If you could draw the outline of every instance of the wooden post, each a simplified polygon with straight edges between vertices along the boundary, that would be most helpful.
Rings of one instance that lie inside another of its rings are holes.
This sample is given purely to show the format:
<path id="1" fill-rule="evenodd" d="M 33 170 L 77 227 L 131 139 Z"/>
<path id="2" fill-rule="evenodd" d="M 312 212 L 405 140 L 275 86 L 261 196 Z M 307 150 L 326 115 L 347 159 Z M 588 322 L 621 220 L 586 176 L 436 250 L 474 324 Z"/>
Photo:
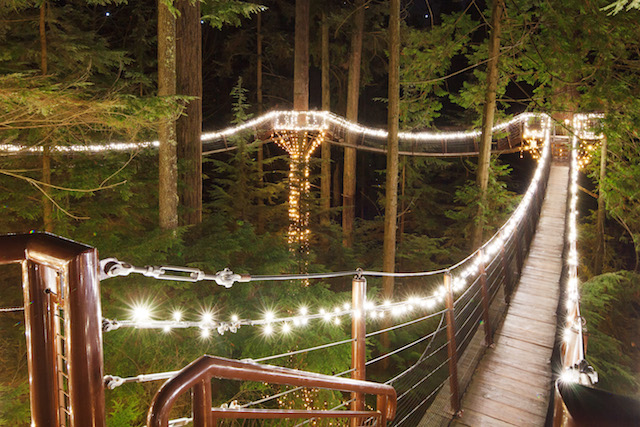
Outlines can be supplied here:
<path id="1" fill-rule="evenodd" d="M 485 336 L 485 342 L 488 347 L 493 344 L 492 334 L 490 322 L 489 311 L 489 297 L 487 287 L 486 267 L 484 259 L 484 251 L 480 250 L 478 254 L 480 258 L 480 275 L 481 289 L 482 299 L 483 317 Z"/>
<path id="2" fill-rule="evenodd" d="M 358 380 L 366 380 L 366 374 L 365 368 L 366 358 L 366 326 L 365 309 L 366 287 L 366 279 L 360 276 L 355 276 L 352 282 L 352 308 L 353 312 L 352 319 L 352 337 L 354 341 L 352 343 L 352 378 Z M 365 407 L 364 393 L 352 393 L 352 397 L 355 399 L 351 404 L 351 409 L 355 411 L 363 411 Z M 358 427 L 360 420 L 354 417 L 351 421 L 351 427 Z"/>
<path id="3" fill-rule="evenodd" d="M 521 275 L 523 266 L 523 262 L 522 243 L 523 239 L 521 238 L 520 233 L 522 233 L 521 229 L 522 225 L 520 225 L 519 229 L 515 229 L 515 242 L 516 246 L 515 250 L 516 254 L 516 259 L 517 273 L 518 279 Z"/>
<path id="4" fill-rule="evenodd" d="M 507 260 L 506 257 L 505 245 L 504 240 L 501 246 L 501 261 L 503 270 L 504 280 L 504 286 L 505 300 L 506 304 L 510 303 L 512 291 L 512 287 L 511 278 L 509 273 Z"/>
<path id="5" fill-rule="evenodd" d="M 367 329 L 364 306 L 364 302 L 367 294 L 367 280 L 363 277 L 357 276 L 353 278 L 351 296 L 351 303 L 353 314 L 351 324 L 351 334 L 353 341 L 351 344 L 351 367 L 353 371 L 350 376 L 355 380 L 366 380 L 366 375 L 365 366 L 367 355 L 367 351 L 365 339 L 367 333 Z M 355 399 L 351 404 L 351 411 L 364 411 L 364 394 L 360 393 L 352 393 L 352 397 Z M 359 420 L 354 417 L 351 421 L 351 426 L 355 427 L 359 425 Z"/>
<path id="6" fill-rule="evenodd" d="M 461 411 L 458 385 L 457 368 L 457 361 L 458 357 L 457 352 L 456 338 L 455 317 L 453 301 L 453 294 L 451 284 L 451 274 L 448 270 L 444 276 L 444 284 L 446 292 L 446 301 L 447 311 L 446 315 L 448 346 L 447 346 L 449 362 L 448 361 L 449 369 L 450 392 L 451 404 L 454 414 L 458 414 Z"/>

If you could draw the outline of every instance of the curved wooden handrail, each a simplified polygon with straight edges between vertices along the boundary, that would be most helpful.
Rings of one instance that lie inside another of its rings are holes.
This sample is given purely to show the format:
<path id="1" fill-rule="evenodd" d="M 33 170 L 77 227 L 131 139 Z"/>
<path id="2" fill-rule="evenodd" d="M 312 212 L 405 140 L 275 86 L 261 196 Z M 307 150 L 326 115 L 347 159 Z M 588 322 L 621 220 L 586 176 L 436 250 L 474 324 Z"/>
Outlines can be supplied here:
<path id="1" fill-rule="evenodd" d="M 228 409 L 215 412 L 215 418 L 294 418 L 339 417 L 359 418 L 374 417 L 379 419 L 382 425 L 395 416 L 396 400 L 396 393 L 393 387 L 387 385 L 326 375 L 245 361 L 240 361 L 218 357 L 204 355 L 180 371 L 176 376 L 165 382 L 156 394 L 149 409 L 147 420 L 147 427 L 167 427 L 169 422 L 169 414 L 177 398 L 191 389 L 194 390 L 193 401 L 194 427 L 213 426 L 214 417 L 211 405 L 211 378 L 266 382 L 274 384 L 320 388 L 348 392 L 371 394 L 377 395 L 377 411 L 328 411 L 270 410 Z"/>

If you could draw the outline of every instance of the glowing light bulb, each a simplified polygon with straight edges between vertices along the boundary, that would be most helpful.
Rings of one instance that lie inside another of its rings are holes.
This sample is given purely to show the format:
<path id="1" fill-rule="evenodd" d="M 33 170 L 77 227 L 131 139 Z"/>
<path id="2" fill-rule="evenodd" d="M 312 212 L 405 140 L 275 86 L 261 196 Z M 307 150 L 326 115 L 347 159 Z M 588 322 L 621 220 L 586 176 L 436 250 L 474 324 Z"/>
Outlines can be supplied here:
<path id="1" fill-rule="evenodd" d="M 133 307 L 133 311 L 132 316 L 134 321 L 140 323 L 147 322 L 151 320 L 151 311 L 149 307 L 145 305 L 137 305 Z"/>
<path id="2" fill-rule="evenodd" d="M 201 316 L 201 323 L 205 324 L 209 324 L 213 323 L 213 314 L 210 312 L 203 312 Z"/>

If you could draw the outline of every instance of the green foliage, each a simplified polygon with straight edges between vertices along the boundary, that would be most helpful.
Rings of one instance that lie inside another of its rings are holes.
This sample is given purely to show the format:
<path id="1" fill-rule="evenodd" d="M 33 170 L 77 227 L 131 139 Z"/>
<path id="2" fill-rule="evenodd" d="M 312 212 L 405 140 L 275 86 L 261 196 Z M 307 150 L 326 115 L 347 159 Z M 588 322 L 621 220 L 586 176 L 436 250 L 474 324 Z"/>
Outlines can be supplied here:
<path id="1" fill-rule="evenodd" d="M 431 126 L 435 118 L 439 117 L 442 106 L 441 98 L 449 97 L 449 92 L 446 85 L 446 75 L 450 73 L 452 69 L 451 63 L 453 58 L 464 53 L 469 49 L 472 30 L 475 24 L 468 13 L 443 15 L 441 25 L 433 27 L 428 30 L 407 28 L 404 32 L 403 45 L 401 55 L 401 88 L 402 92 L 400 108 L 400 116 L 403 123 L 409 127 L 420 128 Z"/>
<path id="2" fill-rule="evenodd" d="M 272 156 L 263 163 L 264 172 L 261 177 L 256 160 L 257 150 L 263 150 L 262 142 L 257 140 L 251 141 L 250 131 L 233 137 L 231 141 L 237 148 L 230 156 L 226 155 L 222 158 L 209 158 L 204 161 L 212 166 L 210 174 L 212 181 L 210 193 L 213 201 L 210 209 L 225 212 L 241 225 L 246 222 L 257 224 L 258 215 L 263 215 L 267 223 L 273 226 L 271 230 L 281 230 L 286 226 L 282 221 L 286 221 L 286 208 L 284 204 L 286 187 L 284 180 L 287 172 L 281 168 L 286 165 L 286 157 Z M 242 78 L 239 78 L 237 84 L 232 90 L 234 119 L 233 123 L 240 124 L 251 118 L 247 101 L 246 90 L 242 85 Z"/>
<path id="3" fill-rule="evenodd" d="M 202 19 L 210 24 L 214 28 L 220 29 L 225 25 L 230 25 L 238 27 L 242 24 L 242 18 L 250 18 L 252 14 L 257 14 L 266 11 L 267 7 L 257 4 L 244 1 L 234 0 L 202 0 Z"/>
<path id="4" fill-rule="evenodd" d="M 485 236 L 491 235 L 500 227 L 516 205 L 518 199 L 515 194 L 508 190 L 504 179 L 509 176 L 511 169 L 508 165 L 501 164 L 496 156 L 492 156 L 489 172 L 489 180 L 487 190 L 486 204 L 483 211 L 485 215 L 483 222 L 485 226 Z M 480 193 L 475 181 L 467 181 L 467 183 L 456 190 L 455 197 L 458 206 L 446 212 L 447 217 L 455 221 L 454 226 L 448 231 L 457 236 L 464 236 L 463 242 L 468 242 L 463 246 L 468 246 L 475 223 L 480 220 L 477 216 Z M 476 164 L 469 164 L 470 169 L 475 169 Z"/>
<path id="5" fill-rule="evenodd" d="M 597 276 L 582 284 L 581 293 L 581 305 L 582 315 L 588 322 L 588 341 L 587 358 L 593 365 L 599 375 L 599 387 L 616 393 L 637 395 L 640 384 L 640 373 L 635 362 L 640 355 L 637 324 L 640 319 L 640 275 L 625 270 Z"/>
<path id="6" fill-rule="evenodd" d="M 623 226 L 631 239 L 635 248 L 636 256 L 636 270 L 638 267 L 637 257 L 640 250 L 640 202 L 637 197 L 637 182 L 640 175 L 640 140 L 636 132 L 640 127 L 640 115 L 635 113 L 629 114 L 612 113 L 607 117 L 605 132 L 608 138 L 608 151 L 606 179 L 601 184 L 601 194 L 605 201 L 608 214 Z M 595 178 L 595 173 L 591 176 Z"/>
<path id="7" fill-rule="evenodd" d="M 18 425 L 23 425 L 30 417 L 30 413 L 29 392 L 28 383 L 25 382 L 8 386 L 0 383 L 0 426 L 6 427 L 10 427 Z"/>
<path id="8" fill-rule="evenodd" d="M 640 9 L 640 0 L 617 0 L 601 9 L 605 11 L 609 11 L 609 15 L 616 15 L 624 10 L 629 11 L 632 9 Z"/>

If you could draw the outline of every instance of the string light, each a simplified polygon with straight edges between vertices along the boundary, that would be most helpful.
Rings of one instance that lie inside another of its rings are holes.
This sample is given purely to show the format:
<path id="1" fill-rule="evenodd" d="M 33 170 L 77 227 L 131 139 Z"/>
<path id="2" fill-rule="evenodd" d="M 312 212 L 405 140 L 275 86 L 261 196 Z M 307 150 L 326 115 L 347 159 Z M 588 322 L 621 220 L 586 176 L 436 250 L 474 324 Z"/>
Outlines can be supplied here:
<path id="1" fill-rule="evenodd" d="M 579 303 L 579 286 L 578 267 L 579 263 L 577 247 L 577 221 L 578 171 L 583 163 L 580 158 L 579 146 L 581 137 L 592 136 L 584 131 L 587 122 L 594 118 L 600 118 L 600 115 L 575 115 L 573 123 L 574 133 L 572 141 L 571 169 L 569 191 L 570 201 L 569 205 L 568 244 L 569 249 L 567 259 L 568 271 L 565 291 L 567 300 L 565 304 L 567 312 L 565 329 L 563 335 L 565 343 L 575 345 L 567 345 L 566 350 L 573 349 L 574 354 L 564 354 L 564 366 L 574 365 L 584 359 L 584 352 L 582 322 Z"/>
<path id="2" fill-rule="evenodd" d="M 386 129 L 372 128 L 363 126 L 326 111 L 272 111 L 239 125 L 226 128 L 220 131 L 206 132 L 200 136 L 203 143 L 225 140 L 248 130 L 261 128 L 274 132 L 296 132 L 300 131 L 315 132 L 327 131 L 330 126 L 334 126 L 346 132 L 358 133 L 365 137 L 382 141 L 387 139 L 388 133 Z M 102 144 L 72 145 L 66 146 L 57 145 L 50 147 L 53 151 L 62 153 L 81 152 L 91 153 L 128 151 L 153 148 L 159 148 L 159 140 L 134 143 L 120 142 L 109 142 Z M 443 141 L 457 141 L 474 140 L 481 135 L 480 129 L 460 132 L 399 132 L 398 137 L 400 141 L 415 143 L 435 143 L 439 144 Z M 492 133 L 499 132 L 521 121 L 526 123 L 532 119 L 544 117 L 544 113 L 522 113 L 509 120 L 493 126 Z M 43 146 L 30 146 L 19 144 L 5 143 L 0 145 L 0 152 L 12 154 L 23 153 L 43 153 Z M 589 126 L 581 128 L 582 138 L 594 140 L 599 139 Z M 585 117 L 585 124 L 603 116 L 596 114 L 578 115 L 576 117 Z M 529 133 L 525 132 L 524 140 L 533 135 L 533 128 Z"/>

